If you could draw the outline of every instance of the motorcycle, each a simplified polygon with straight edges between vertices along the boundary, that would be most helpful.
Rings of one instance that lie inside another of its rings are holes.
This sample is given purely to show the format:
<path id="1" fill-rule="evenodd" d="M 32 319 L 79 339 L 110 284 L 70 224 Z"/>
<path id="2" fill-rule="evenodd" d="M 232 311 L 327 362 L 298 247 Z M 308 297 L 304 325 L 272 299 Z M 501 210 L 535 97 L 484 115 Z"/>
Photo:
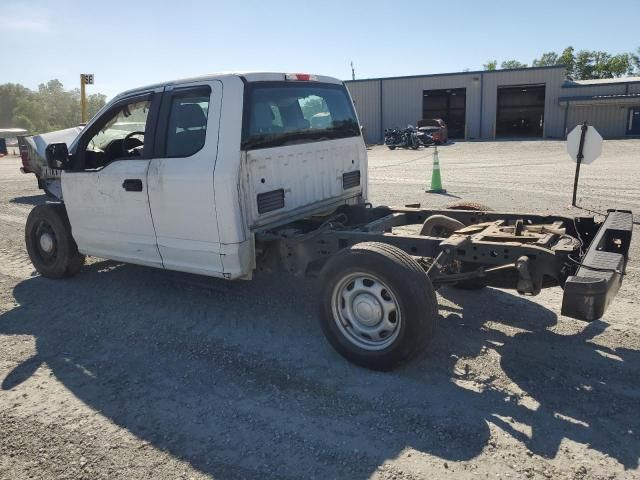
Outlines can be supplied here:
<path id="1" fill-rule="evenodd" d="M 411 124 L 405 129 L 386 129 L 384 133 L 384 142 L 391 151 L 398 147 L 416 150 L 421 146 L 427 147 L 434 143 L 433 138 L 427 133 L 416 130 Z"/>

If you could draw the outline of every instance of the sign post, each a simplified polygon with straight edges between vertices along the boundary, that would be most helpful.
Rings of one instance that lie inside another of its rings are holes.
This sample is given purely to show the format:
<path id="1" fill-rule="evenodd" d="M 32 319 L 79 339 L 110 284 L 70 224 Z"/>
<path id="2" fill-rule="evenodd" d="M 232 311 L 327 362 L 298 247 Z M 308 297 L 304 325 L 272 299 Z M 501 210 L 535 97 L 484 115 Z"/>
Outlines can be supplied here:
<path id="1" fill-rule="evenodd" d="M 85 87 L 87 85 L 92 85 L 94 82 L 94 74 L 80 74 L 81 94 L 81 123 L 85 124 L 87 121 L 87 101 Z"/>
<path id="2" fill-rule="evenodd" d="M 577 191 L 580 169 L 582 163 L 589 164 L 601 155 L 603 139 L 593 126 L 589 126 L 586 121 L 581 125 L 577 126 L 571 131 L 567 137 L 567 150 L 570 156 L 576 163 L 576 167 L 572 200 L 572 206 L 576 206 Z"/>

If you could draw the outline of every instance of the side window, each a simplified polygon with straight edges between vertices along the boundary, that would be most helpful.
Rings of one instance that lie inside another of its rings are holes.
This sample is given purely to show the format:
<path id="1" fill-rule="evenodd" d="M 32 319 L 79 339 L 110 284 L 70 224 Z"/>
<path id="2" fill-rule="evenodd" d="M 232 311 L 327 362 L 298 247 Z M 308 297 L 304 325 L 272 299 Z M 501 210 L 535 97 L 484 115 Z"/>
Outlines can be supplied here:
<path id="1" fill-rule="evenodd" d="M 90 169 L 99 168 L 116 159 L 142 156 L 145 142 L 145 135 L 147 120 L 151 106 L 151 100 L 138 100 L 118 107 L 107 113 L 104 117 L 99 119 L 96 126 L 91 129 L 96 132 L 88 139 L 84 153 L 84 169 Z"/>
<path id="2" fill-rule="evenodd" d="M 192 155 L 199 151 L 205 144 L 207 120 L 209 105 L 209 95 L 204 95 L 200 94 L 183 95 L 174 95 L 171 102 L 166 139 L 166 157 L 187 157 Z"/>

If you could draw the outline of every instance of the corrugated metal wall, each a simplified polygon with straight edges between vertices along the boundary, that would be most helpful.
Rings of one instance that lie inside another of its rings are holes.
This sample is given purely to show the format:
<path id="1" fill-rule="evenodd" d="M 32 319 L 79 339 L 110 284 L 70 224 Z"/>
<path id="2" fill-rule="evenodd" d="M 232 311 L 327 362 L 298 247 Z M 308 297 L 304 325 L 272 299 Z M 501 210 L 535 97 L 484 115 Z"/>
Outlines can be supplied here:
<path id="1" fill-rule="evenodd" d="M 583 123 L 586 120 L 589 124 L 594 126 L 599 133 L 605 138 L 621 137 L 625 136 L 628 112 L 628 106 L 614 105 L 592 105 L 588 106 L 570 105 L 568 113 L 567 126 L 569 132 L 576 126 Z"/>
<path id="2" fill-rule="evenodd" d="M 455 75 L 383 80 L 382 85 L 383 99 L 382 106 L 384 114 L 383 119 L 383 128 L 404 127 L 410 124 L 415 125 L 422 118 L 423 96 L 423 90 L 466 88 L 466 102 L 465 109 L 467 132 L 467 137 L 478 138 L 479 133 L 478 126 L 480 100 L 479 93 L 480 74 L 460 74 Z"/>
<path id="3" fill-rule="evenodd" d="M 365 127 L 367 142 L 382 142 L 384 129 L 391 128 L 403 128 L 410 124 L 415 125 L 422 115 L 423 90 L 458 88 L 466 88 L 466 121 L 468 138 L 479 138 L 480 84 L 480 74 L 475 74 L 459 74 L 440 76 L 410 77 L 404 78 L 345 82 L 348 88 L 356 106 L 360 121 Z M 382 102 L 382 120 L 380 106 Z"/>
<path id="4" fill-rule="evenodd" d="M 619 104 L 607 104 L 599 102 L 573 102 L 569 104 L 567 119 L 567 130 L 569 131 L 577 125 L 587 121 L 596 128 L 604 138 L 615 138 L 625 136 L 628 128 L 629 109 L 632 105 L 629 101 L 619 102 Z M 640 93 L 640 83 L 614 84 L 607 84 L 563 88 L 562 96 L 573 96 L 577 97 L 599 95 L 611 95 L 631 93 Z M 637 105 L 640 106 L 640 99 L 638 99 Z"/>
<path id="5" fill-rule="evenodd" d="M 545 84 L 545 108 L 543 136 L 549 138 L 561 138 L 564 134 L 563 128 L 564 120 L 564 113 L 558 102 L 563 81 L 564 82 L 565 72 L 564 68 L 537 69 L 487 72 L 484 73 L 484 100 L 482 126 L 482 138 L 495 138 L 495 127 L 497 111 L 497 91 L 499 86 L 505 86 L 541 84 Z"/>
<path id="6" fill-rule="evenodd" d="M 500 86 L 545 84 L 545 111 L 543 136 L 547 138 L 563 138 L 565 134 L 565 120 L 567 129 L 584 120 L 585 114 L 604 136 L 621 136 L 625 134 L 624 124 L 627 110 L 615 105 L 580 107 L 571 104 L 567 110 L 559 101 L 559 96 L 605 95 L 631 93 L 640 93 L 640 83 L 596 85 L 563 88 L 565 72 L 563 67 L 475 72 L 355 81 L 346 82 L 357 109 L 361 124 L 365 127 L 367 142 L 382 143 L 384 128 L 405 127 L 409 124 L 415 124 L 422 116 L 423 90 L 466 88 L 466 139 L 494 139 L 497 110 L 497 91 Z"/>
<path id="7" fill-rule="evenodd" d="M 354 102 L 360 123 L 365 129 L 365 139 L 367 143 L 379 143 L 383 141 L 380 135 L 381 114 L 380 107 L 380 88 L 381 82 L 373 79 L 372 81 L 348 83 L 347 86 Z"/>

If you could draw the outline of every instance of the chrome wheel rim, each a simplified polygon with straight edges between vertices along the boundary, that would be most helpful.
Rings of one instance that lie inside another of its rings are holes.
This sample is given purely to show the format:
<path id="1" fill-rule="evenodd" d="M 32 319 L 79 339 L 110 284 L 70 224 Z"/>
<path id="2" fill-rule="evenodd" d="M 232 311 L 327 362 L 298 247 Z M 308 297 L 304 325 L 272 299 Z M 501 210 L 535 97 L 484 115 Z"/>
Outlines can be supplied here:
<path id="1" fill-rule="evenodd" d="M 48 254 L 52 253 L 54 249 L 54 239 L 50 233 L 45 232 L 40 235 L 39 242 L 39 246 L 42 251 Z"/>
<path id="2" fill-rule="evenodd" d="M 344 277 L 335 286 L 332 296 L 332 310 L 335 323 L 343 335 L 348 341 L 362 349 L 373 351 L 385 349 L 394 342 L 399 334 L 402 320 L 397 296 L 384 282 L 374 275 L 361 272 L 355 272 Z"/>
<path id="3" fill-rule="evenodd" d="M 46 221 L 42 220 L 35 225 L 31 233 L 32 239 L 34 246 L 34 253 L 40 260 L 44 264 L 48 266 L 52 265 L 56 262 L 58 254 L 58 241 L 54 231 L 50 224 Z"/>

